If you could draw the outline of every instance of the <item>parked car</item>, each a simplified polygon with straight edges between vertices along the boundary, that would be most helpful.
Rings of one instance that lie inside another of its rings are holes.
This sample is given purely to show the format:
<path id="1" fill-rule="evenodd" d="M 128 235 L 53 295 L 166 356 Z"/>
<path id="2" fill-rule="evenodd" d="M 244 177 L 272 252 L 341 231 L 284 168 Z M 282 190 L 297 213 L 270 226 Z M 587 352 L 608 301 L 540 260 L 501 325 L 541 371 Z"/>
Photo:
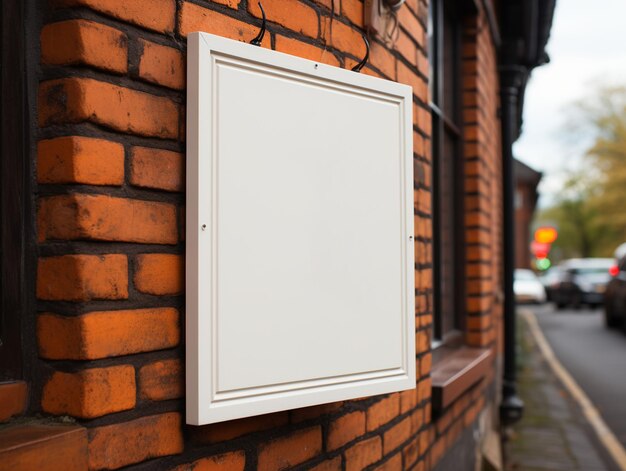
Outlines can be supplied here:
<path id="1" fill-rule="evenodd" d="M 557 265 L 551 268 L 541 276 L 540 275 L 540 280 L 543 285 L 546 292 L 546 297 L 549 302 L 554 300 L 554 291 L 562 280 L 565 273 L 564 272 L 563 268 Z"/>
<path id="2" fill-rule="evenodd" d="M 604 305 L 605 323 L 608 328 L 621 327 L 626 327 L 626 251 L 623 251 L 623 255 L 616 262 L 611 269 L 612 278 L 607 285 L 604 300 Z"/>
<path id="3" fill-rule="evenodd" d="M 544 287 L 537 276 L 532 270 L 526 269 L 516 269 L 514 273 L 514 291 L 516 303 L 542 303 L 546 302 L 546 293 Z"/>
<path id="4" fill-rule="evenodd" d="M 609 270 L 614 263 L 613 259 L 607 258 L 587 258 L 585 259 L 574 259 L 568 260 L 559 265 L 563 272 L 562 278 L 552 290 L 552 296 L 554 301 L 559 309 L 569 306 L 577 308 L 585 304 L 595 307 L 602 305 L 604 299 L 604 295 L 607 285 L 611 278 Z"/>

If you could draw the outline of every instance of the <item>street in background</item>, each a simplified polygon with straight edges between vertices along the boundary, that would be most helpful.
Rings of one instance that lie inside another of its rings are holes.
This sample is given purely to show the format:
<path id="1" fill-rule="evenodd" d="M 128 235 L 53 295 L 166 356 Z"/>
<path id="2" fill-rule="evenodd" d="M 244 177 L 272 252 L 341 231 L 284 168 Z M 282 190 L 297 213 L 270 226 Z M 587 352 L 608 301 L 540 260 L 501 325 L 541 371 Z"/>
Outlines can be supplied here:
<path id="1" fill-rule="evenodd" d="M 559 266 L 563 272 L 559 280 L 551 289 L 551 300 L 556 303 L 558 309 L 562 309 L 568 306 L 579 308 L 584 304 L 594 307 L 598 307 L 603 303 L 606 287 L 611 278 L 610 269 L 614 262 L 609 258 L 589 258 L 585 259 L 572 259 L 564 262 Z"/>

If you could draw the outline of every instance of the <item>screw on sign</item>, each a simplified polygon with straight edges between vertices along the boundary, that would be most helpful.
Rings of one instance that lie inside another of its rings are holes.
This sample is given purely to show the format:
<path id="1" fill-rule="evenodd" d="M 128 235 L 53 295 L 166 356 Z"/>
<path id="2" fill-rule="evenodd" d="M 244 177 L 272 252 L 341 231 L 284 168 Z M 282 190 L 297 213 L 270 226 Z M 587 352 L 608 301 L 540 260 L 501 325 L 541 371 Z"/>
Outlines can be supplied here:
<path id="1" fill-rule="evenodd" d="M 534 234 L 534 238 L 535 242 L 543 244 L 551 244 L 557 239 L 558 233 L 554 227 L 546 226 L 537 228 Z"/>

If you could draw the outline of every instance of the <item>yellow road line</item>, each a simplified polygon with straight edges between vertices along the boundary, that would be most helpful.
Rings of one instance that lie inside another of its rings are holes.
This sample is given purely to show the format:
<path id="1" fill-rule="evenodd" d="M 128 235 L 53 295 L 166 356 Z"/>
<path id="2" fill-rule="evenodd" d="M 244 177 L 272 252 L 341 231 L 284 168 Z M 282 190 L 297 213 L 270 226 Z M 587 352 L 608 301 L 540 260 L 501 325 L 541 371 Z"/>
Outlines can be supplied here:
<path id="1" fill-rule="evenodd" d="M 534 314 L 530 311 L 524 310 L 519 313 L 527 323 L 534 338 L 549 366 L 581 408 L 585 417 L 590 424 L 597 435 L 600 441 L 622 471 L 626 471 L 626 450 L 605 423 L 600 414 L 589 398 L 557 358 L 541 330 Z"/>

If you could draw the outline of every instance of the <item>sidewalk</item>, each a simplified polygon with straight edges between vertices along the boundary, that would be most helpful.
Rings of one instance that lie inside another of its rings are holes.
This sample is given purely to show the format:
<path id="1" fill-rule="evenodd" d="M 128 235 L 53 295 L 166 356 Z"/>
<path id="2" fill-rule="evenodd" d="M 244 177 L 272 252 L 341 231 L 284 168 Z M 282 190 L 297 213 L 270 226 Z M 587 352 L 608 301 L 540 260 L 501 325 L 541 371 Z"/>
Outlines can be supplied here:
<path id="1" fill-rule="evenodd" d="M 508 439 L 504 446 L 506 470 L 569 471 L 577 470 L 592 471 L 607 471 L 616 469 L 605 455 L 577 406 L 568 393 L 562 386 L 544 359 L 523 316 L 520 316 L 518 324 L 520 347 L 518 353 L 519 370 L 518 383 L 519 393 L 525 404 L 524 418 L 510 430 Z"/>

